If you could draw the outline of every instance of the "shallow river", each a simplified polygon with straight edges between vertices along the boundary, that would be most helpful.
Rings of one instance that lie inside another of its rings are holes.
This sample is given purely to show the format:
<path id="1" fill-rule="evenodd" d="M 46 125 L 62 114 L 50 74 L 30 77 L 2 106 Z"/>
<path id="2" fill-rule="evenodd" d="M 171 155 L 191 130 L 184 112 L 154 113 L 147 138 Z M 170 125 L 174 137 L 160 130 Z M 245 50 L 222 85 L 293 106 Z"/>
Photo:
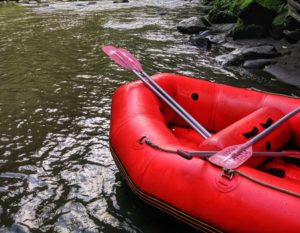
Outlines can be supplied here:
<path id="1" fill-rule="evenodd" d="M 83 2 L 51 4 L 47 6 L 24 10 L 12 9 L 0 9 L 0 232 L 193 232 L 191 228 L 172 219 L 140 201 L 131 192 L 120 175 L 109 151 L 109 124 L 111 97 L 116 88 L 122 84 L 135 79 L 133 75 L 121 69 L 102 54 L 101 49 L 102 45 L 110 44 L 125 47 L 138 57 L 146 71 L 150 74 L 158 72 L 173 72 L 202 78 L 216 82 L 292 95 L 299 95 L 299 89 L 278 82 L 271 77 L 254 75 L 240 69 L 224 70 L 215 62 L 214 57 L 222 52 L 222 48 L 214 47 L 208 51 L 199 49 L 189 44 L 187 35 L 176 32 L 176 23 L 185 18 L 196 15 L 200 10 L 196 1 L 167 0 L 137 1 L 131 0 L 129 4 L 112 4 L 112 1 L 101 1 L 94 4 Z"/>

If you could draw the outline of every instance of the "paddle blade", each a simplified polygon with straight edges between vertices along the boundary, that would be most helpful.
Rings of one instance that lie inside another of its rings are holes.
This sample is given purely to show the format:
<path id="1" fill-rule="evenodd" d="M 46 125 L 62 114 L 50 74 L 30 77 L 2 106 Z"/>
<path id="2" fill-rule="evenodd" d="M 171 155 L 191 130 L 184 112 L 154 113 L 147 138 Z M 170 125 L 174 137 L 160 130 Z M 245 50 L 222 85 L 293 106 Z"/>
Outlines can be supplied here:
<path id="1" fill-rule="evenodd" d="M 135 70 L 141 73 L 142 72 L 143 72 L 142 66 L 141 65 L 139 61 L 127 50 L 123 48 L 119 48 L 119 50 L 122 54 L 123 56 L 127 58 L 127 60 Z"/>
<path id="2" fill-rule="evenodd" d="M 102 47 L 102 51 L 106 54 L 119 65 L 124 68 L 130 70 L 135 70 L 139 72 L 142 72 L 142 67 L 140 63 L 137 60 L 130 52 L 125 49 L 120 48 L 120 49 L 110 45 L 109 45 Z"/>
<path id="3" fill-rule="evenodd" d="M 116 47 L 109 45 L 108 45 L 104 47 L 103 46 L 102 51 L 113 60 L 119 65 L 124 68 L 131 70 L 131 68 L 129 67 L 118 53 L 118 49 Z"/>
<path id="4" fill-rule="evenodd" d="M 252 156 L 252 146 L 249 147 L 245 149 L 240 152 L 241 148 L 242 145 L 234 145 L 225 148 L 222 150 L 211 156 L 210 156 L 208 160 L 212 163 L 218 166 L 229 169 L 234 169 L 240 166 Z"/>

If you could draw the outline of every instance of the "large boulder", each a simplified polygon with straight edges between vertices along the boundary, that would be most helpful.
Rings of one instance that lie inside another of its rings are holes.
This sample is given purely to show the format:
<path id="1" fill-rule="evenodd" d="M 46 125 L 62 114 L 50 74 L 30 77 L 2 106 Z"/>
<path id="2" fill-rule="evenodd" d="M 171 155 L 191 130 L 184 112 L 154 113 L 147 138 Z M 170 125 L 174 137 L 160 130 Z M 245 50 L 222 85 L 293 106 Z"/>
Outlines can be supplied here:
<path id="1" fill-rule="evenodd" d="M 300 42 L 298 42 L 298 43 L 290 45 L 288 49 L 290 53 L 285 53 L 287 54 L 278 58 L 277 59 L 277 63 L 272 65 L 266 66 L 265 71 L 271 74 L 278 79 L 286 83 L 288 83 L 296 86 L 300 86 L 300 78 L 299 74 L 300 60 Z"/>
<path id="2" fill-rule="evenodd" d="M 249 24 L 270 24 L 275 16 L 277 15 L 281 8 L 286 2 L 286 0 L 234 0 L 236 1 L 228 0 L 213 0 L 212 7 L 210 14 L 211 16 L 215 14 L 219 14 L 219 12 L 228 12 L 229 15 L 236 15 L 246 23 Z"/>
<path id="3" fill-rule="evenodd" d="M 271 24 L 271 23 L 280 10 L 286 2 L 285 0 L 242 0 L 244 1 L 240 1 L 240 3 L 238 7 L 238 15 L 242 20 L 248 24 L 254 24 L 267 25 Z"/>
<path id="4" fill-rule="evenodd" d="M 274 31 L 273 35 L 274 34 L 282 34 L 283 28 L 280 24 L 281 19 L 286 16 L 283 15 L 275 20 L 274 25 L 274 30 L 270 30 L 272 23 L 277 15 L 283 12 L 284 7 L 286 4 L 286 0 L 238 0 L 234 1 L 230 0 L 213 0 L 211 10 L 209 14 L 209 18 L 211 22 L 215 23 L 232 22 L 236 22 L 235 28 L 229 33 L 234 39 L 249 38 L 261 38 L 269 36 L 269 31 Z M 299 1 L 297 0 L 288 0 L 291 1 Z"/>
<path id="5" fill-rule="evenodd" d="M 285 0 L 242 0 L 238 6 L 236 10 L 239 18 L 239 20 L 235 28 L 231 32 L 233 39 L 250 38 L 261 38 L 269 36 L 269 30 L 270 26 L 278 14 L 282 9 L 285 3 Z M 282 32 L 281 26 L 277 26 L 276 29 L 274 26 L 274 34 L 278 35 L 278 32 Z M 276 26 L 280 20 L 285 16 L 283 15 L 275 20 Z"/>
<path id="6" fill-rule="evenodd" d="M 237 24 L 235 26 L 231 31 L 230 34 L 234 40 L 246 38 L 263 38 L 268 36 L 268 31 L 266 26 L 265 25 L 255 24 L 250 24 L 248 25 L 243 22 L 244 21 L 239 20 Z"/>
<path id="7" fill-rule="evenodd" d="M 288 41 L 293 42 L 297 42 L 300 38 L 299 39 L 300 19 L 300 14 L 298 9 L 300 6 L 300 2 L 299 4 L 293 1 L 294 0 L 289 0 L 287 5 L 285 6 L 280 14 L 275 17 L 272 23 L 271 32 L 272 32 L 272 36 L 278 39 L 285 37 Z"/>

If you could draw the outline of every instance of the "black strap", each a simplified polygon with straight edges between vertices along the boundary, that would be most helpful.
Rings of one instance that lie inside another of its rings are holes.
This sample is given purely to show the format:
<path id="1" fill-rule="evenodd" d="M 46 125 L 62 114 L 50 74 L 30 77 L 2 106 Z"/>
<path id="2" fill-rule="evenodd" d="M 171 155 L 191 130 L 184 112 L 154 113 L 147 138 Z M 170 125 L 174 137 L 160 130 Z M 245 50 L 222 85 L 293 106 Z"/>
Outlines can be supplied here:
<path id="1" fill-rule="evenodd" d="M 279 168 L 267 168 L 269 169 L 264 169 L 263 171 L 272 175 L 282 178 L 285 176 L 285 171 L 283 169 Z"/>
<path id="2" fill-rule="evenodd" d="M 267 128 L 273 124 L 274 120 L 270 118 L 269 117 L 265 123 L 261 123 L 260 125 L 264 128 L 266 129 Z"/>
<path id="3" fill-rule="evenodd" d="M 244 133 L 243 134 L 244 137 L 248 139 L 249 138 L 254 137 L 259 131 L 259 129 L 257 127 L 253 127 L 253 129 L 251 131 Z"/>

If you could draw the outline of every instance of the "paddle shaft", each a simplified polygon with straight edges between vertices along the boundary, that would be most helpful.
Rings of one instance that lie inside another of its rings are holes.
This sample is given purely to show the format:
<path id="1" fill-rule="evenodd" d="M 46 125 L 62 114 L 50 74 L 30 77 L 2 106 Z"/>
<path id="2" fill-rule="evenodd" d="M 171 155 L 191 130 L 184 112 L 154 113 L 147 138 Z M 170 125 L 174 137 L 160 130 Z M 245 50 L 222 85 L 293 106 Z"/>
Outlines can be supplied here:
<path id="1" fill-rule="evenodd" d="M 149 88 L 158 96 L 164 101 L 178 114 L 197 132 L 205 139 L 209 138 L 212 135 L 199 123 L 187 112 L 166 92 L 148 75 L 142 69 L 141 65 L 135 57 L 128 51 L 122 48 L 118 49 L 113 46 L 105 46 L 103 49 L 104 52 L 118 64 L 126 69 L 130 70 L 140 78 L 147 86 Z"/>
<path id="2" fill-rule="evenodd" d="M 258 157 L 289 157 L 296 158 L 300 159 L 300 153 L 299 151 L 291 150 L 283 150 L 285 151 L 275 152 L 267 152 L 259 151 L 253 152 L 253 156 Z M 217 153 L 219 151 L 186 151 L 179 149 L 178 148 L 177 153 L 179 155 L 189 160 L 193 158 L 194 157 L 199 157 L 203 158 L 208 157 L 212 155 Z"/>
<path id="3" fill-rule="evenodd" d="M 157 92 L 161 93 L 163 96 L 164 97 L 160 97 L 177 113 L 185 120 L 190 124 L 190 126 L 194 128 L 202 137 L 206 139 L 212 136 L 211 135 L 211 134 L 184 109 L 169 95 L 145 72 L 143 70 L 142 73 L 147 79 Z M 135 71 L 134 72 L 137 76 L 138 75 L 137 73 L 139 72 Z"/>
<path id="4" fill-rule="evenodd" d="M 144 83 L 149 88 L 159 97 L 163 100 L 179 115 L 198 133 L 204 138 L 206 139 L 210 137 L 212 135 L 203 127 L 189 114 L 170 96 L 151 78 L 147 75 L 146 77 L 142 75 L 146 72 L 140 73 L 134 69 L 133 68 L 133 73 L 137 75 Z"/>

